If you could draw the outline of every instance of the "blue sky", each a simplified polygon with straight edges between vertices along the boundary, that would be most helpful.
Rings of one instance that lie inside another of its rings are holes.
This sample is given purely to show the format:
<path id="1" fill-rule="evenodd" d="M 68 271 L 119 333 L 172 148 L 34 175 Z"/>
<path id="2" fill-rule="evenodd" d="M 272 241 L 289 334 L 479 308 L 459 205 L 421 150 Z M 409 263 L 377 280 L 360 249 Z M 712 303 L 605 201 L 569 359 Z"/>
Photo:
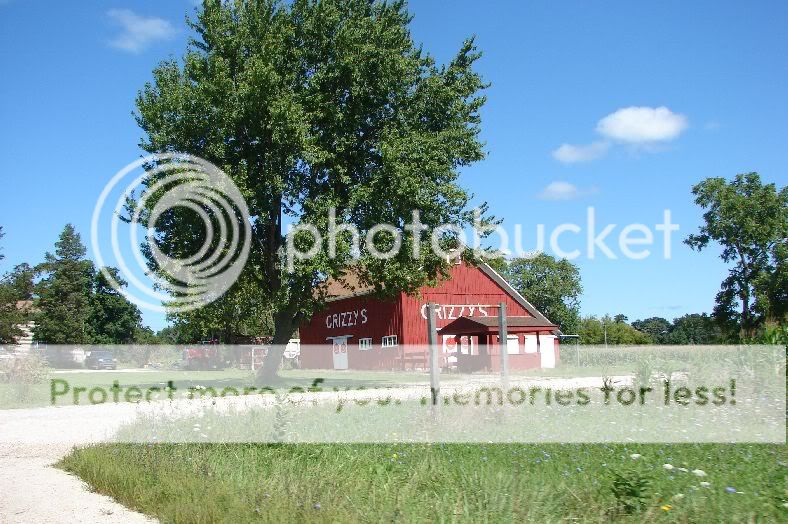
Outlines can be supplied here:
<path id="1" fill-rule="evenodd" d="M 578 257 L 585 289 L 582 299 L 583 314 L 625 313 L 632 319 L 709 311 L 726 268 L 713 249 L 698 255 L 679 242 L 699 226 L 701 213 L 692 202 L 690 186 L 704 178 L 758 170 L 766 181 L 788 184 L 788 98 L 785 94 L 788 83 L 788 2 L 638 2 L 412 1 L 413 34 L 440 62 L 450 59 L 465 37 L 474 34 L 484 55 L 477 68 L 492 85 L 483 114 L 483 134 L 489 158 L 462 172 L 463 183 L 508 225 L 522 224 L 527 248 L 538 222 L 548 230 L 566 221 L 584 225 L 587 206 L 595 207 L 598 224 L 617 224 L 614 236 L 629 223 L 657 224 L 667 208 L 681 229 L 674 237 L 672 260 L 662 259 L 660 243 L 645 260 Z M 195 6 L 188 0 L 165 2 L 58 2 L 6 0 L 0 2 L 0 116 L 1 167 L 0 222 L 7 234 L 0 244 L 6 259 L 0 262 L 2 272 L 23 261 L 38 263 L 52 246 L 64 224 L 71 221 L 88 241 L 91 215 L 98 195 L 115 172 L 141 155 L 137 145 L 141 135 L 131 115 L 134 98 L 159 60 L 183 53 L 188 32 L 183 19 Z M 164 325 L 163 315 L 144 311 L 146 322 L 157 329 Z M 565 251 L 575 247 L 567 234 Z"/>

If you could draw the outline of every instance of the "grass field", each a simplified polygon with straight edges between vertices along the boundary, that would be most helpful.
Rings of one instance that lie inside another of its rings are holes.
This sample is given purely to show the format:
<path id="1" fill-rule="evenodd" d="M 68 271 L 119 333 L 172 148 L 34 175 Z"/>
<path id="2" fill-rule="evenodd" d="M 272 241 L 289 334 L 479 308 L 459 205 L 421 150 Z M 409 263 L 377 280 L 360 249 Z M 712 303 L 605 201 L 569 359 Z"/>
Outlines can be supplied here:
<path id="1" fill-rule="evenodd" d="M 784 522 L 788 515 L 786 507 L 786 451 L 783 445 L 726 445 L 704 444 L 668 445 L 538 445 L 514 444 L 498 445 L 462 444 L 404 445 L 162 444 L 105 444 L 73 451 L 59 466 L 82 477 L 94 490 L 111 496 L 125 505 L 170 523 L 230 522 L 559 522 L 568 521 L 591 522 Z"/>

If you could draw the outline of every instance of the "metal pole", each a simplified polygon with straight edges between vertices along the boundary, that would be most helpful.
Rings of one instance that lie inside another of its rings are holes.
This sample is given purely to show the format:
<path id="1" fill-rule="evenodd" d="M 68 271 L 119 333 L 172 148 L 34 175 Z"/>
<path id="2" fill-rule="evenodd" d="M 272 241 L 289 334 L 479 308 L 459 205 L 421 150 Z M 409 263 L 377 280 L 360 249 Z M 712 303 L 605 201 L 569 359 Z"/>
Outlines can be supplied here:
<path id="1" fill-rule="evenodd" d="M 433 406 L 437 406 L 438 402 L 440 386 L 439 374 L 438 343 L 435 308 L 435 303 L 428 303 L 427 307 L 428 309 L 427 319 L 428 333 L 430 376 L 431 402 Z"/>
<path id="2" fill-rule="evenodd" d="M 499 347 L 500 357 L 501 379 L 503 388 L 508 390 L 509 380 L 508 357 L 508 338 L 506 318 L 506 304 L 501 301 L 499 308 Z"/>

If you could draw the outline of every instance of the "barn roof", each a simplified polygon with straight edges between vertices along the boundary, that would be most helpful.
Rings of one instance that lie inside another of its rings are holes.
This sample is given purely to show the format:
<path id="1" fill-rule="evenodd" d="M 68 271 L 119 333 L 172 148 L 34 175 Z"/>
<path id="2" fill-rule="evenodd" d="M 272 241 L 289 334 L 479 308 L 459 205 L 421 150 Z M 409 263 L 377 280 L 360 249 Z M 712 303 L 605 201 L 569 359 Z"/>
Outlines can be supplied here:
<path id="1" fill-rule="evenodd" d="M 483 262 L 479 265 L 479 269 L 505 290 L 511 296 L 525 309 L 535 318 L 547 324 L 551 324 L 549 320 L 529 302 L 507 281 L 489 265 Z"/>
<path id="2" fill-rule="evenodd" d="M 358 274 L 353 268 L 349 268 L 341 277 L 337 279 L 329 278 L 324 284 L 326 291 L 326 295 L 329 301 L 369 294 L 375 290 L 373 286 L 362 283 Z"/>

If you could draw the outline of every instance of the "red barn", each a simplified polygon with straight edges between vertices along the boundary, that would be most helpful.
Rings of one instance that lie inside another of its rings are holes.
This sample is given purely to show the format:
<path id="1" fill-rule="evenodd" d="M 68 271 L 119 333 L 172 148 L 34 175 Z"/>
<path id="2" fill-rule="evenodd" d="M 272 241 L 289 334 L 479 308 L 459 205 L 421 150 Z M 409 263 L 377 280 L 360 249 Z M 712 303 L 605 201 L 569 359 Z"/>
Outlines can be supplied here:
<path id="1" fill-rule="evenodd" d="M 494 270 L 486 264 L 475 267 L 458 262 L 450 271 L 451 277 L 435 287 L 422 288 L 418 296 L 409 296 L 403 293 L 391 301 L 373 297 L 371 289 L 350 289 L 337 282 L 329 283 L 330 298 L 324 311 L 316 314 L 300 328 L 301 350 L 301 367 L 312 369 L 373 369 L 384 370 L 427 368 L 427 303 L 435 303 L 439 342 L 442 346 L 441 366 L 466 371 L 484 370 L 497 371 L 499 367 L 498 312 L 500 302 L 505 303 L 507 311 L 509 367 L 513 370 L 555 366 L 559 359 L 558 328 L 547 319 Z"/>

